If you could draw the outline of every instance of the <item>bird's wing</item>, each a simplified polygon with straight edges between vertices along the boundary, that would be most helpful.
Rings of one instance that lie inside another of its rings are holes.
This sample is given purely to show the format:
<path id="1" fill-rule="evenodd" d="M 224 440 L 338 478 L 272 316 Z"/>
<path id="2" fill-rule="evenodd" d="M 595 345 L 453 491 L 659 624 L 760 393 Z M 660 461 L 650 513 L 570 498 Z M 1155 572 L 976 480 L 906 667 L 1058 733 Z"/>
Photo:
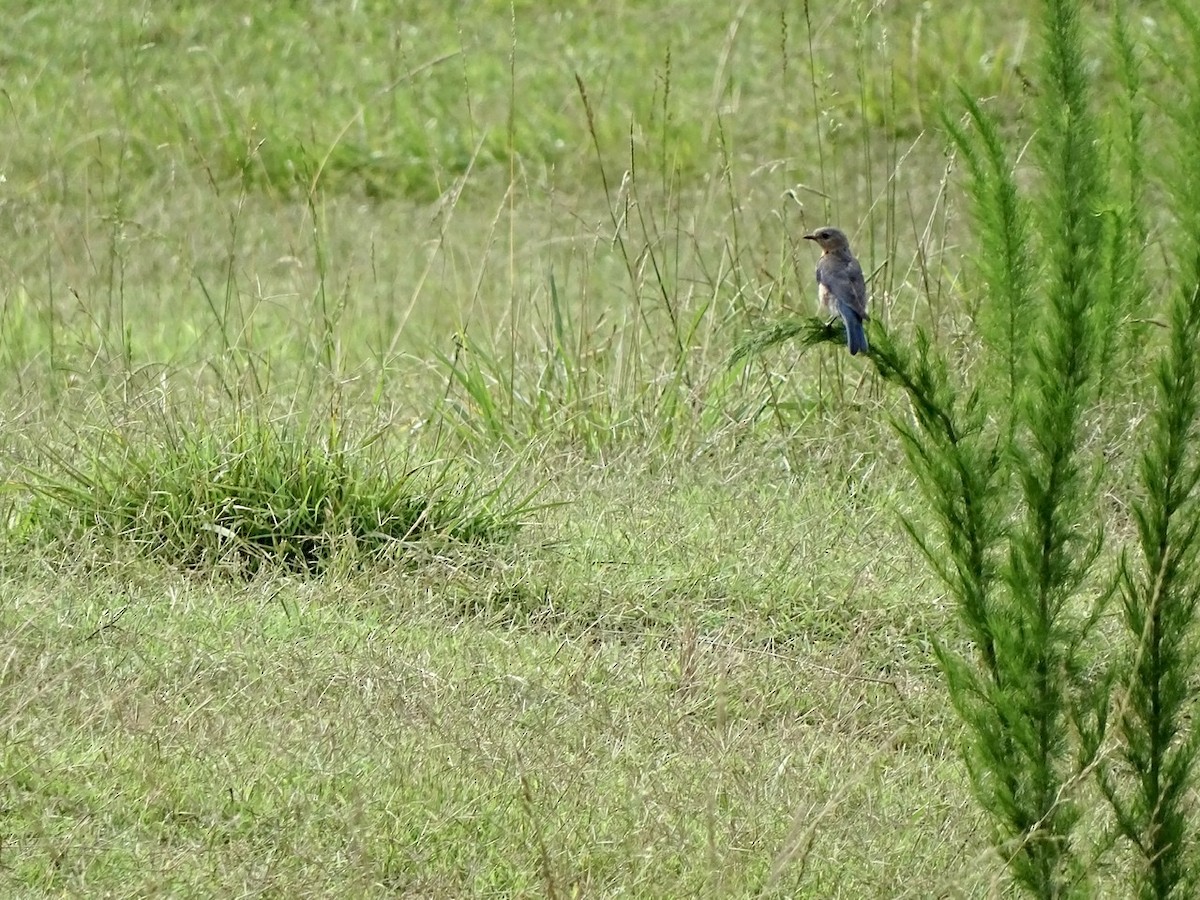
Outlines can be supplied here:
<path id="1" fill-rule="evenodd" d="M 852 295 L 850 299 L 850 305 L 861 317 L 865 317 L 867 304 L 867 293 L 863 271 L 857 260 L 852 260 L 847 269 L 847 274 Z"/>
<path id="2" fill-rule="evenodd" d="M 825 256 L 817 268 L 817 281 L 835 297 L 839 305 L 843 305 L 858 314 L 861 319 L 866 316 L 866 290 L 864 276 L 860 265 L 854 260 L 847 261 Z"/>

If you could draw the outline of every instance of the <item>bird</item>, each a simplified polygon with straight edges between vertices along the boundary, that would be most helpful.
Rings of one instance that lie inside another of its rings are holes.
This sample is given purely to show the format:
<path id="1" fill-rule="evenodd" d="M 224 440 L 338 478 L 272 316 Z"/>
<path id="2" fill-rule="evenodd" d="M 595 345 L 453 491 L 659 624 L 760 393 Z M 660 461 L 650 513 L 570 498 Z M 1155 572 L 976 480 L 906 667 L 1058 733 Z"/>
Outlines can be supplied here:
<path id="1" fill-rule="evenodd" d="M 862 268 L 852 252 L 846 235 L 838 228 L 825 226 L 803 235 L 803 239 L 814 241 L 823 251 L 815 269 L 820 308 L 835 316 L 840 316 L 845 325 L 850 355 L 869 351 L 863 324 L 868 319 L 866 286 Z"/>

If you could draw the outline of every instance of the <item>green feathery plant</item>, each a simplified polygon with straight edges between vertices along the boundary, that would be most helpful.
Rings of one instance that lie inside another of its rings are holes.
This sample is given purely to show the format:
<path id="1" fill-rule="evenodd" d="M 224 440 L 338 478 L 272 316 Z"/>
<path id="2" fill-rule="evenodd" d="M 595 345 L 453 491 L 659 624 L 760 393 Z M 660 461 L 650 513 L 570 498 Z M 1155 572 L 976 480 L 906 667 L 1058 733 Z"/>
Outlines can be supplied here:
<path id="1" fill-rule="evenodd" d="M 966 165 L 973 204 L 971 208 L 978 244 L 975 260 L 980 282 L 991 287 L 986 299 L 981 299 L 972 310 L 990 372 L 1004 375 L 993 387 L 1000 389 L 993 402 L 1012 405 L 1025 378 L 1028 325 L 1035 312 L 1034 280 L 1035 270 L 1031 241 L 1031 214 L 1012 174 L 1012 163 L 999 127 L 974 98 L 962 90 L 961 95 L 972 132 L 949 116 L 942 118 L 960 158 Z"/>
<path id="2" fill-rule="evenodd" d="M 1154 409 L 1147 426 L 1141 462 L 1142 495 L 1132 505 L 1138 540 L 1123 555 L 1120 582 L 1129 647 L 1120 672 L 1126 680 L 1125 692 L 1118 695 L 1119 765 L 1101 768 L 1100 785 L 1116 813 L 1118 829 L 1142 859 L 1137 878 L 1139 895 L 1148 899 L 1194 896 L 1195 880 L 1188 841 L 1195 828 L 1188 823 L 1189 800 L 1200 743 L 1200 733 L 1190 726 L 1197 659 L 1194 628 L 1200 591 L 1200 541 L 1200 464 L 1195 449 L 1200 421 L 1200 363 L 1193 340 L 1200 327 L 1200 247 L 1193 242 L 1191 256 L 1169 310 L 1170 346 L 1155 367 Z"/>
<path id="3" fill-rule="evenodd" d="M 930 501 L 941 543 L 910 522 L 911 533 L 955 595 L 970 649 L 964 652 L 942 643 L 937 650 L 955 706 L 968 726 L 965 754 L 978 798 L 993 820 L 996 844 L 1018 885 L 1039 898 L 1085 895 L 1096 889 L 1076 825 L 1083 813 L 1079 781 L 1098 769 L 1124 834 L 1148 860 L 1138 886 L 1145 896 L 1168 896 L 1183 883 L 1180 796 L 1190 782 L 1196 746 L 1177 741 L 1193 663 L 1186 650 L 1198 586 L 1183 575 L 1197 529 L 1195 464 L 1186 450 L 1196 413 L 1195 285 L 1186 281 L 1171 312 L 1172 342 L 1158 366 L 1156 407 L 1142 464 L 1143 498 L 1135 507 L 1143 565 L 1121 568 L 1126 617 L 1135 649 L 1130 670 L 1090 673 L 1094 624 L 1111 592 L 1096 564 L 1105 539 L 1100 527 L 1087 525 L 1102 470 L 1101 452 L 1089 439 L 1089 416 L 1099 399 L 1139 378 L 1124 365 L 1140 337 L 1131 326 L 1132 309 L 1142 299 L 1141 167 L 1132 164 L 1140 127 L 1137 62 L 1128 32 L 1118 20 L 1113 41 L 1127 101 L 1125 128 L 1106 164 L 1101 149 L 1110 146 L 1094 115 L 1076 2 L 1047 0 L 1038 136 L 1031 142 L 1040 177 L 1032 193 L 1023 194 L 996 126 L 976 102 L 966 103 L 973 130 L 951 126 L 951 138 L 966 161 L 980 239 L 979 267 L 985 289 L 976 319 L 988 359 L 983 368 L 1002 392 L 953 387 L 928 343 L 918 340 L 914 355 L 904 356 L 882 335 L 874 340 L 881 371 L 904 387 L 914 404 L 914 424 L 900 424 L 908 455 Z M 1102 759 L 1111 682 L 1126 677 L 1130 687 L 1119 721 L 1129 778 L 1119 787 Z M 990 417 L 981 412 L 981 395 L 999 401 Z"/>
<path id="4" fill-rule="evenodd" d="M 1132 505 L 1137 541 L 1123 554 L 1120 580 L 1128 649 L 1120 672 L 1126 680 L 1124 692 L 1118 692 L 1115 726 L 1121 737 L 1117 763 L 1100 768 L 1100 785 L 1115 812 L 1118 830 L 1139 857 L 1134 886 L 1140 898 L 1194 897 L 1196 885 L 1195 823 L 1188 821 L 1200 747 L 1200 733 L 1191 725 L 1195 715 L 1194 687 L 1199 665 L 1195 633 L 1200 587 L 1200 459 L 1196 449 L 1200 434 L 1200 364 L 1194 339 L 1200 328 L 1200 153 L 1189 139 L 1200 127 L 1200 18 L 1187 2 L 1171 4 L 1179 19 L 1181 43 L 1168 61 L 1169 76 L 1181 85 L 1183 101 L 1172 108 L 1177 148 L 1165 180 L 1178 226 L 1176 283 L 1167 312 L 1168 344 L 1153 369 L 1152 411 L 1145 425 L 1140 460 L 1141 492 Z"/>
<path id="5" fill-rule="evenodd" d="M 1074 830 L 1080 816 L 1076 783 L 1094 761 L 1072 741 L 1076 723 L 1101 718 L 1102 694 L 1092 689 L 1087 674 L 1088 639 L 1107 592 L 1087 600 L 1083 589 L 1091 582 L 1104 534 L 1085 522 L 1095 494 L 1094 461 L 1086 451 L 1085 417 L 1098 397 L 1101 344 L 1097 322 L 1108 300 L 1097 278 L 1104 240 L 1095 212 L 1106 200 L 1107 182 L 1097 148 L 1102 136 L 1091 112 L 1076 5 L 1052 0 L 1046 6 L 1039 133 L 1032 147 L 1042 176 L 1032 199 L 1025 200 L 997 126 L 977 103 L 967 102 L 973 132 L 951 126 L 950 135 L 966 161 L 980 243 L 978 262 L 984 291 L 976 319 L 984 348 L 983 376 L 975 389 L 955 384 L 941 355 L 922 337 L 911 354 L 879 335 L 876 358 L 883 375 L 904 387 L 914 405 L 913 422 L 898 424 L 911 466 L 919 478 L 938 529 L 930 534 L 922 522 L 906 522 L 916 542 L 955 595 L 969 650 L 941 642 L 936 649 L 955 706 L 968 727 L 964 752 L 977 797 L 993 821 L 995 843 L 1017 883 L 1036 896 L 1057 897 L 1078 893 L 1085 868 Z"/>
<path id="6" fill-rule="evenodd" d="M 912 414 L 896 425 L 927 502 L 927 518 L 906 520 L 907 530 L 955 598 L 964 643 L 943 639 L 935 647 L 954 706 L 967 726 L 963 750 L 976 796 L 993 823 L 993 842 L 1016 884 L 1033 897 L 1094 896 L 1101 877 L 1094 862 L 1113 842 L 1080 833 L 1093 774 L 1115 813 L 1117 831 L 1143 860 L 1132 876 L 1142 897 L 1189 896 L 1194 869 L 1186 804 L 1200 741 L 1187 735 L 1196 665 L 1194 622 L 1200 591 L 1197 546 L 1200 529 L 1200 463 L 1194 449 L 1200 412 L 1200 363 L 1195 344 L 1200 317 L 1200 157 L 1187 137 L 1200 130 L 1200 18 L 1181 2 L 1173 4 L 1192 43 L 1178 54 L 1177 77 L 1191 88 L 1175 119 L 1182 167 L 1171 176 L 1177 220 L 1187 238 L 1167 321 L 1171 337 L 1149 372 L 1134 365 L 1146 349 L 1145 193 L 1143 76 L 1138 50 L 1119 9 L 1111 34 L 1122 111 L 1107 131 L 1096 114 L 1077 1 L 1047 0 L 1044 9 L 1044 49 L 1035 75 L 1038 132 L 1018 154 L 985 106 L 964 93 L 965 119 L 944 122 L 966 175 L 976 235 L 977 302 L 971 307 L 981 356 L 972 384 L 953 375 L 946 355 L 921 329 L 908 347 L 871 322 L 871 358 L 883 378 L 905 390 Z M 1117 579 L 1099 563 L 1107 537 L 1093 513 L 1108 473 L 1100 433 L 1122 425 L 1111 404 L 1137 397 L 1153 409 L 1145 424 L 1139 496 L 1132 501 L 1137 543 L 1122 555 Z M 841 341 L 840 330 L 785 320 L 739 347 L 735 361 L 792 337 L 807 345 Z M 1124 601 L 1128 654 L 1105 667 L 1095 624 L 1118 589 Z M 1027 150 L 1036 176 L 1031 182 L 1016 171 Z"/>

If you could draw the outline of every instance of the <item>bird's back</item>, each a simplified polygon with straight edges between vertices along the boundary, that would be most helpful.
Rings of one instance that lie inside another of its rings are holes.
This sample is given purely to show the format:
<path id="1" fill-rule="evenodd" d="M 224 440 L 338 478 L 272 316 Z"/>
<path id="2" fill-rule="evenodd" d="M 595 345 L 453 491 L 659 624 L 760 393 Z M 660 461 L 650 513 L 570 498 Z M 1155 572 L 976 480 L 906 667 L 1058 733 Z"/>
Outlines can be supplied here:
<path id="1" fill-rule="evenodd" d="M 849 252 L 843 253 L 824 253 L 819 260 L 816 269 L 817 282 L 827 289 L 842 303 L 846 304 L 863 318 L 866 318 L 867 296 L 864 275 L 860 264 Z"/>

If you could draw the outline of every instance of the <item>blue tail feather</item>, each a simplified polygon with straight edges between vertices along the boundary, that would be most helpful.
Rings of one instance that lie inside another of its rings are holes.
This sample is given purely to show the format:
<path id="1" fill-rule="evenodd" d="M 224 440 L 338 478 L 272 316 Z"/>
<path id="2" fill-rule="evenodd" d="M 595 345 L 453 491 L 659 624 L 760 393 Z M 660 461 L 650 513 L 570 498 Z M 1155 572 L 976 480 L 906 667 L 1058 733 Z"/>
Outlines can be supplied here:
<path id="1" fill-rule="evenodd" d="M 862 320 L 851 310 L 848 315 L 843 316 L 846 328 L 848 349 L 852 356 L 862 352 L 866 353 L 869 349 Z"/>

